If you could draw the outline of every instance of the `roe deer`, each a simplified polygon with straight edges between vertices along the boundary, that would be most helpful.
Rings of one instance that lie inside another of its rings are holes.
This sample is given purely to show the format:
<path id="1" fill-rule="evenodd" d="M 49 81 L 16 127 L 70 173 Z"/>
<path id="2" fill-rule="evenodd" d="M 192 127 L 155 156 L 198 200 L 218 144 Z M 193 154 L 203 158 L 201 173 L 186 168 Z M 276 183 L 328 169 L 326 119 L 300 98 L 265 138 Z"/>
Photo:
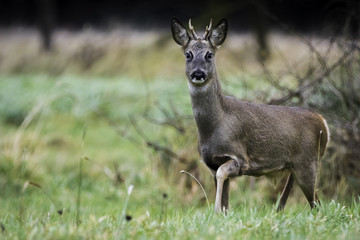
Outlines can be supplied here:
<path id="1" fill-rule="evenodd" d="M 172 35 L 176 43 L 182 47 L 186 60 L 186 73 L 193 111 L 199 134 L 199 151 L 202 158 L 213 174 L 216 188 L 215 211 L 227 211 L 228 207 L 229 185 L 229 178 L 243 175 L 258 176 L 272 174 L 286 170 L 289 174 L 285 187 L 281 195 L 277 211 L 283 209 L 295 181 L 297 182 L 312 208 L 316 205 L 315 201 L 320 203 L 315 192 L 318 162 L 318 158 L 323 155 L 329 140 L 329 130 L 325 119 L 319 114 L 311 110 L 300 107 L 265 105 L 245 102 L 233 97 L 223 95 L 216 71 L 214 56 L 218 48 L 225 40 L 228 28 L 227 19 L 222 19 L 213 29 L 211 20 L 203 36 L 198 37 L 189 19 L 189 32 L 178 19 L 173 18 L 171 22 Z"/>

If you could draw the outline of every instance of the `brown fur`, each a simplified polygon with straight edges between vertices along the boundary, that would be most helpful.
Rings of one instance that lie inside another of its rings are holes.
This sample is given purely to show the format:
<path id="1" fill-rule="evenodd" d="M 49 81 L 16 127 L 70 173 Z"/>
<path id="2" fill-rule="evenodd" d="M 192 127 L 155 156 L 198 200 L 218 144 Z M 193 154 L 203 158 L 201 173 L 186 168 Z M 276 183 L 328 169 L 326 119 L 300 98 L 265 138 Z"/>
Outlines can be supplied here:
<path id="1" fill-rule="evenodd" d="M 221 43 L 225 40 L 227 28 L 227 22 L 223 19 L 211 30 L 208 39 L 193 39 L 189 36 L 185 36 L 183 27 L 177 19 L 173 19 L 172 24 L 173 37 L 178 44 L 182 46 L 185 54 L 191 54 L 192 58 L 186 62 L 186 72 L 192 103 L 193 111 L 199 134 L 199 148 L 200 154 L 206 164 L 214 173 L 217 191 L 215 205 L 215 210 L 219 211 L 228 208 L 228 178 L 244 175 L 256 176 L 269 175 L 285 170 L 291 172 L 280 199 L 278 210 L 283 209 L 294 182 L 298 183 L 312 208 L 318 200 L 315 194 L 316 175 L 318 164 L 318 157 L 323 155 L 329 140 L 329 134 L 326 122 L 321 115 L 309 109 L 297 107 L 266 105 L 245 102 L 233 97 L 223 95 L 216 72 L 215 61 L 207 58 L 207 54 L 214 53 Z M 195 71 L 202 73 L 201 77 L 195 79 L 194 75 Z M 182 43 L 176 32 L 182 32 L 181 38 L 187 41 Z"/>

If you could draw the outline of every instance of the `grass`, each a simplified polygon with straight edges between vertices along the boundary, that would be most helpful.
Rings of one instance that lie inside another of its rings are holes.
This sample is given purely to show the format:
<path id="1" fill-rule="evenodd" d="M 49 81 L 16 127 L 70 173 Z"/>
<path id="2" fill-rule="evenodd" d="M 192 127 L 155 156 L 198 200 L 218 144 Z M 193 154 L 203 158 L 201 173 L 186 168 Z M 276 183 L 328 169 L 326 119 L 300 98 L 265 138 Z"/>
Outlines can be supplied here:
<path id="1" fill-rule="evenodd" d="M 213 209 L 206 208 L 185 210 L 175 209 L 167 212 L 167 218 L 160 218 L 159 215 L 146 212 L 139 213 L 125 219 L 121 213 L 121 207 L 114 210 L 114 206 L 104 207 L 102 213 L 96 215 L 91 208 L 85 208 L 81 224 L 77 227 L 74 221 L 74 215 L 66 211 L 61 216 L 55 212 L 50 212 L 40 215 L 36 212 L 32 211 L 27 212 L 23 217 L 27 221 L 21 222 L 12 215 L 6 215 L 0 219 L 5 229 L 1 235 L 6 239 L 77 239 L 81 238 L 102 239 L 235 239 L 239 238 L 246 239 L 359 239 L 360 226 L 359 221 L 359 204 L 354 204 L 347 207 L 333 201 L 325 204 L 317 210 L 312 211 L 300 207 L 292 208 L 280 213 L 276 213 L 273 207 L 268 205 L 261 206 L 243 207 L 233 210 L 226 216 L 213 213 Z"/>
<path id="2" fill-rule="evenodd" d="M 114 31 L 110 33 L 94 32 L 90 30 L 83 33 L 58 32 L 55 36 L 56 48 L 52 53 L 40 53 L 35 33 L 21 31 L 4 35 L 0 42 L 0 54 L 4 60 L 1 65 L 0 86 L 0 239 L 280 239 L 360 239 L 360 209 L 358 196 L 353 196 L 350 201 L 344 201 L 339 193 L 337 201 L 324 197 L 322 206 L 317 210 L 311 211 L 301 191 L 295 186 L 284 212 L 276 213 L 275 208 L 276 194 L 268 194 L 278 190 L 265 179 L 261 178 L 255 180 L 248 177 L 241 177 L 231 182 L 229 215 L 214 214 L 214 184 L 210 173 L 200 160 L 197 151 L 196 127 L 192 117 L 190 100 L 184 77 L 183 60 L 181 54 L 169 37 L 159 37 L 157 33 L 150 32 L 133 36 Z M 217 63 L 225 91 L 238 97 L 257 102 L 264 102 L 281 93 L 257 73 L 262 71 L 256 63 L 251 36 L 229 36 L 228 43 L 217 55 Z M 279 44 L 282 52 L 295 52 L 287 63 L 296 71 L 308 63 L 306 47 L 276 34 L 271 41 Z M 173 150 L 178 156 L 187 159 L 186 164 L 148 146 L 144 138 Z M 149 118 L 163 123 L 176 115 L 185 133 L 167 125 L 155 124 L 143 117 L 146 112 Z M 268 65 L 275 70 L 288 69 L 277 55 Z M 296 80 L 286 77 L 280 81 L 285 87 L 294 87 Z M 188 172 L 198 180 L 200 185 L 190 176 L 179 171 Z M 344 189 L 338 186 L 340 193 Z"/>
<path id="3" fill-rule="evenodd" d="M 1 111 L 0 198 L 0 239 L 171 239 L 359 239 L 360 227 L 360 211 L 359 200 L 355 196 L 351 204 L 325 200 L 318 211 L 310 211 L 303 196 L 297 192 L 292 195 L 284 212 L 275 213 L 275 206 L 264 193 L 269 186 L 265 181 L 257 181 L 254 188 L 249 189 L 249 179 L 245 177 L 233 181 L 231 187 L 231 210 L 227 216 L 213 213 L 214 195 L 212 179 L 204 166 L 200 164 L 200 178 L 210 199 L 210 210 L 207 205 L 200 187 L 187 175 L 179 172 L 187 166 L 171 162 L 168 170 L 163 168 L 161 155 L 146 147 L 131 125 L 128 115 L 140 116 L 144 109 L 143 102 L 150 96 L 154 102 L 159 101 L 169 108 L 165 101 L 175 96 L 179 100 L 173 104 L 184 114 L 191 114 L 189 99 L 182 81 L 171 82 L 159 81 L 149 85 L 147 90 L 143 89 L 143 83 L 139 80 L 99 78 L 86 79 L 74 76 L 48 77 L 40 75 L 26 76 L 1 76 Z M 149 123 L 139 119 L 139 124 L 147 135 L 162 144 L 169 143 L 173 149 L 196 149 L 195 138 L 174 141 L 174 129 L 156 126 L 149 127 Z M 12 115 L 26 116 L 37 108 L 28 124 L 19 132 L 22 126 Z M 101 109 L 108 119 L 115 121 L 116 126 L 111 126 L 94 112 Z M 116 133 L 118 128 L 133 137 L 133 141 Z M 153 108 L 152 115 L 161 119 L 161 112 Z M 186 181 L 194 185 L 187 189 Z M 9 89 L 17 90 L 15 96 Z"/>

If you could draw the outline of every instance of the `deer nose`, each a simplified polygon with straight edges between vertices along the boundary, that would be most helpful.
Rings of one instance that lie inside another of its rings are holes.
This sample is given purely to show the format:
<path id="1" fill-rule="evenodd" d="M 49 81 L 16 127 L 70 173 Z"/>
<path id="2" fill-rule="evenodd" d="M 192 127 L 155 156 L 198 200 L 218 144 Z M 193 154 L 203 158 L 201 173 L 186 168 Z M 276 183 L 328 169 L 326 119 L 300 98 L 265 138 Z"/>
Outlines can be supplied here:
<path id="1" fill-rule="evenodd" d="M 192 80 L 193 79 L 200 80 L 204 80 L 206 77 L 205 73 L 203 71 L 199 70 L 195 70 L 191 75 Z"/>

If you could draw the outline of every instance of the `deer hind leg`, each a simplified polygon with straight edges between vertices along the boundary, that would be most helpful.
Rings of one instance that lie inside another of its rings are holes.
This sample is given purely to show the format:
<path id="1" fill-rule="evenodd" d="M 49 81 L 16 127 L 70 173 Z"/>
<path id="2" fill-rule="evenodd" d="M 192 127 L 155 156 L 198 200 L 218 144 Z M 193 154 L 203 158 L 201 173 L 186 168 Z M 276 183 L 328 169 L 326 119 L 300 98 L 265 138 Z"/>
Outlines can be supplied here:
<path id="1" fill-rule="evenodd" d="M 229 185 L 229 177 L 233 177 L 238 176 L 240 169 L 240 165 L 237 161 L 233 160 L 229 160 L 219 167 L 216 173 L 216 192 L 215 207 L 215 211 L 218 212 L 222 211 L 226 212 L 228 208 Z"/>
<path id="2" fill-rule="evenodd" d="M 296 180 L 305 196 L 311 208 L 312 208 L 316 207 L 319 202 L 319 200 L 316 193 L 315 194 L 316 182 L 316 169 L 315 164 L 311 164 L 309 165 L 311 166 L 306 169 L 302 168 L 296 170 L 295 169 L 293 173 L 296 179 Z"/>
<path id="3" fill-rule="evenodd" d="M 290 173 L 288 177 L 287 181 L 280 198 L 279 204 L 277 210 L 278 212 L 284 209 L 285 206 L 289 195 L 293 186 L 294 182 L 294 177 L 292 173 Z"/>

